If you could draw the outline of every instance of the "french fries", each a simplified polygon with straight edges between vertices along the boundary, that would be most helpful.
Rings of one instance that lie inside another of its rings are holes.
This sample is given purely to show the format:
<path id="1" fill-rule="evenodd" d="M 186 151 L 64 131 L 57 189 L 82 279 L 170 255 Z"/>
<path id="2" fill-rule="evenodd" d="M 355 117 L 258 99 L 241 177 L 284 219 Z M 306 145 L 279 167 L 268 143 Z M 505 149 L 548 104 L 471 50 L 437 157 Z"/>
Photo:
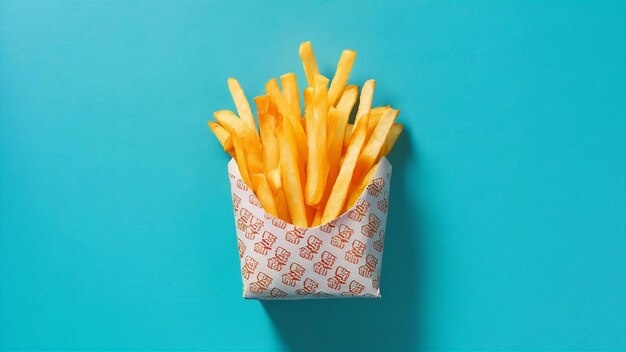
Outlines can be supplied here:
<path id="1" fill-rule="evenodd" d="M 376 163 L 392 126 L 399 112 L 400 111 L 388 108 L 387 109 L 378 122 L 367 142 L 360 154 L 354 170 L 354 182 L 358 184 L 362 182 L 366 172 Z"/>
<path id="2" fill-rule="evenodd" d="M 210 121 L 209 120 L 208 124 L 212 131 L 215 135 L 225 151 L 231 155 L 231 157 L 234 157 L 233 143 L 230 134 L 223 126 L 216 122 Z"/>
<path id="3" fill-rule="evenodd" d="M 334 106 L 337 101 L 345 88 L 353 65 L 356 57 L 356 52 L 351 50 L 344 50 L 339 60 L 337 67 L 336 72 L 329 89 L 328 96 L 329 105 Z"/>
<path id="4" fill-rule="evenodd" d="M 290 217 L 295 225 L 303 227 L 308 227 L 308 222 L 301 182 L 301 175 L 298 168 L 298 155 L 297 151 L 296 138 L 291 125 L 287 120 L 283 119 L 279 124 L 277 128 L 277 135 L 279 143 L 281 168 L 281 180 L 285 195 Z"/>
<path id="5" fill-rule="evenodd" d="M 208 123 L 224 150 L 236 160 L 242 179 L 252 190 L 267 213 L 282 220 L 304 228 L 325 224 L 349 210 L 364 192 L 376 172 L 380 160 L 390 152 L 403 130 L 403 125 L 395 122 L 400 111 L 387 106 L 372 108 L 375 80 L 369 80 L 364 83 L 360 93 L 357 85 L 347 85 L 357 52 L 350 50 L 343 50 L 332 80 L 321 75 L 310 41 L 300 44 L 299 52 L 307 82 L 303 88 L 303 106 L 300 97 L 297 79 L 294 73 L 286 73 L 278 79 L 272 78 L 265 85 L 265 94 L 255 98 L 257 126 L 253 112 L 241 86 L 235 78 L 229 78 L 227 83 L 237 112 L 222 110 L 214 112 L 215 120 Z M 354 122 L 348 122 L 354 112 Z"/>
<path id="6" fill-rule="evenodd" d="M 314 207 L 318 206 L 323 196 L 329 169 L 327 143 L 327 130 L 328 125 L 327 121 L 328 109 L 328 79 L 318 74 L 314 77 L 313 98 L 312 96 L 314 106 L 312 113 L 307 114 L 306 129 L 308 141 L 308 156 L 305 200 L 307 204 Z"/>
<path id="7" fill-rule="evenodd" d="M 238 81 L 233 78 L 228 78 L 228 85 L 236 107 L 241 119 L 254 131 L 256 132 L 256 126 L 252 112 L 248 101 Z"/>

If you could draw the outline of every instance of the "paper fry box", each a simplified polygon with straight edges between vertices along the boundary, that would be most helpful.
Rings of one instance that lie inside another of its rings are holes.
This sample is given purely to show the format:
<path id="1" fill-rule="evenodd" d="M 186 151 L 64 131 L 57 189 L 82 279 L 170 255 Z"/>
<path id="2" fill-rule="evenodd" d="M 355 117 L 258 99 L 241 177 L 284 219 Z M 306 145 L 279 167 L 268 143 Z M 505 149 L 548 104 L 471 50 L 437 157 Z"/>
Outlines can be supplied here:
<path id="1" fill-rule="evenodd" d="M 383 157 L 371 182 L 352 208 L 335 220 L 317 227 L 303 228 L 289 224 L 265 212 L 255 195 L 242 179 L 234 159 L 229 162 L 228 167 L 232 193 L 243 285 L 243 297 L 251 299 L 296 299 L 362 297 L 380 298 L 380 273 L 388 206 L 391 166 L 387 159 Z"/>

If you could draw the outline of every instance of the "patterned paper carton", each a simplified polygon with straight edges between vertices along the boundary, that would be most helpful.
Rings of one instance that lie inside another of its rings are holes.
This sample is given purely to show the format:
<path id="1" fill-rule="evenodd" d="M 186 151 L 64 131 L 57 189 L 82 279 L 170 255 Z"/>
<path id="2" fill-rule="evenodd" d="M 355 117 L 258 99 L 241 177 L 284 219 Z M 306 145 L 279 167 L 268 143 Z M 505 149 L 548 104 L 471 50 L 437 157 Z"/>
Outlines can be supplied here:
<path id="1" fill-rule="evenodd" d="M 242 179 L 235 161 L 231 160 L 228 165 L 233 201 L 243 284 L 243 297 L 251 299 L 298 299 L 364 297 L 380 298 L 380 274 L 385 230 L 388 208 L 388 200 L 392 165 L 383 157 L 371 182 L 352 208 L 335 220 L 317 227 L 301 228 L 276 218 L 265 212 L 257 198 Z"/>

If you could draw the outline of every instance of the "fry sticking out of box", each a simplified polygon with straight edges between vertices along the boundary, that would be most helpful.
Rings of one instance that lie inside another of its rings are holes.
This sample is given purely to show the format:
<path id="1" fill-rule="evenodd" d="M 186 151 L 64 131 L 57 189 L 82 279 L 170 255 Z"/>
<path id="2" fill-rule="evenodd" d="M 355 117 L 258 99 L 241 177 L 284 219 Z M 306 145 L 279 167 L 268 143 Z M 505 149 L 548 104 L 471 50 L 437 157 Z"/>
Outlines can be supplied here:
<path id="1" fill-rule="evenodd" d="M 228 84 L 237 112 L 222 110 L 214 112 L 216 120 L 208 123 L 224 150 L 233 157 L 228 166 L 245 298 L 264 299 L 293 299 L 359 297 L 380 297 L 380 273 L 389 199 L 391 166 L 386 157 L 404 128 L 395 121 L 400 111 L 387 106 L 371 107 L 376 82 L 370 79 L 363 84 L 358 105 L 359 86 L 346 85 L 357 53 L 351 50 L 343 51 L 332 80 L 321 75 L 310 42 L 304 42 L 299 49 L 308 85 L 303 91 L 304 101 L 301 105 L 296 74 L 288 73 L 280 77 L 281 88 L 276 77 L 265 84 L 266 94 L 253 99 L 257 109 L 258 126 L 240 83 L 231 77 Z M 348 123 L 353 111 L 355 115 L 353 123 Z"/>

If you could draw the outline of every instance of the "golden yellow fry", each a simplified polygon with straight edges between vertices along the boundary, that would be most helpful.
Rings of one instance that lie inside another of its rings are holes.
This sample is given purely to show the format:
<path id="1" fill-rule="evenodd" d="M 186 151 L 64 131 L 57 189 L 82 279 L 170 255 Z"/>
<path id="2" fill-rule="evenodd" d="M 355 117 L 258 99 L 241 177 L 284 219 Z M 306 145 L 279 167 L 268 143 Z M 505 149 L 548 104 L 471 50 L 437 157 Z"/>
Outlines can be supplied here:
<path id="1" fill-rule="evenodd" d="M 264 174 L 253 174 L 252 177 L 252 182 L 253 186 L 256 191 L 255 194 L 262 205 L 264 210 L 270 214 L 276 217 L 278 216 L 277 208 L 272 190 L 268 181 Z"/>
<path id="2" fill-rule="evenodd" d="M 344 136 L 351 108 L 341 108 L 341 101 L 336 108 L 331 106 L 328 117 L 328 159 L 329 171 L 327 179 L 327 182 L 322 200 L 318 206 L 318 214 L 320 219 L 323 212 L 340 169 L 342 152 L 343 146 Z M 355 92 L 353 104 L 356 99 L 356 90 Z"/>
<path id="3" fill-rule="evenodd" d="M 258 135 L 256 126 L 252 112 L 248 101 L 238 81 L 234 78 L 228 78 L 228 85 L 234 102 L 240 118 Z"/>
<path id="4" fill-rule="evenodd" d="M 263 170 L 274 192 L 281 188 L 280 168 L 279 151 L 278 142 L 274 133 L 276 125 L 275 122 L 275 117 L 270 114 L 270 98 L 267 96 L 261 96 L 254 99 L 257 106 L 258 117 L 260 129 L 260 137 L 262 145 L 263 165 Z"/>
<path id="5" fill-rule="evenodd" d="M 361 183 L 357 184 L 352 184 L 349 193 L 348 200 L 345 205 L 344 210 L 345 211 L 351 208 L 355 204 L 358 199 L 363 193 L 368 185 L 371 181 L 378 167 L 378 164 L 371 167 Z"/>
<path id="6" fill-rule="evenodd" d="M 341 166 L 339 174 L 330 194 L 330 196 L 323 213 L 321 223 L 326 223 L 338 217 L 344 206 L 356 163 L 358 159 L 361 150 L 365 142 L 367 130 L 368 117 L 367 113 L 359 122 L 356 126 Z"/>
<path id="7" fill-rule="evenodd" d="M 239 143 L 235 143 L 235 138 L 233 142 L 236 152 L 238 163 L 242 162 L 240 155 L 244 156 L 247 169 L 247 174 L 250 175 L 263 172 L 263 163 L 260 139 L 257 133 L 253 131 L 250 127 L 241 120 L 231 111 L 223 110 L 213 113 L 218 122 L 230 132 L 232 138 L 237 137 Z M 250 186 L 250 177 L 246 181 Z M 239 144 L 240 151 L 237 151 Z"/>
<path id="8" fill-rule="evenodd" d="M 289 103 L 284 95 L 280 90 L 276 79 L 275 78 L 268 81 L 265 87 L 268 94 L 274 101 L 279 112 L 283 116 L 283 120 L 287 120 L 290 124 L 295 135 L 295 139 L 297 144 L 297 150 L 299 155 L 299 159 L 305 164 L 308 152 L 307 140 L 305 132 L 300 120 L 293 111 Z"/>
<path id="9" fill-rule="evenodd" d="M 224 150 L 230 154 L 233 150 L 233 145 L 231 137 L 229 132 L 222 126 L 218 122 L 209 121 L 208 124 L 210 128 L 217 138 L 222 146 Z"/>
<path id="10" fill-rule="evenodd" d="M 344 152 L 344 155 L 347 150 L 354 127 L 354 124 L 348 124 L 346 127 L 343 144 L 343 154 Z"/>
<path id="11" fill-rule="evenodd" d="M 371 109 L 369 114 L 370 114 L 368 126 L 368 135 L 372 135 L 371 134 L 378 123 L 378 122 L 383 114 L 390 106 L 385 106 L 387 107 L 379 107 L 373 108 Z"/>
<path id="12" fill-rule="evenodd" d="M 328 96 L 328 79 L 320 75 L 314 76 L 314 84 L 313 88 L 314 100 L 313 113 L 305 117 L 306 119 L 308 146 L 308 162 L 306 166 L 307 175 L 306 184 L 305 201 L 307 205 L 314 206 L 318 205 L 323 196 L 329 169 L 328 159 L 327 132 Z"/>
<path id="13" fill-rule="evenodd" d="M 334 181 L 339 171 L 340 161 L 342 150 L 345 131 L 349 116 L 343 115 L 335 108 L 331 106 L 328 116 L 328 150 L 329 182 Z"/>
<path id="14" fill-rule="evenodd" d="M 295 73 L 288 73 L 281 76 L 280 79 L 282 87 L 282 91 L 285 97 L 289 103 L 292 109 L 298 118 L 302 118 L 302 115 L 300 101 L 300 97 L 298 89 L 297 79 Z"/>
<path id="15" fill-rule="evenodd" d="M 289 223 L 291 223 L 291 218 L 289 214 L 289 210 L 286 197 L 284 192 L 281 188 L 276 194 L 276 201 L 275 201 L 277 208 L 278 218 L 283 220 Z"/>
<path id="16" fill-rule="evenodd" d="M 313 86 L 313 83 L 315 75 L 319 74 L 318 66 L 316 61 L 310 41 L 301 43 L 300 47 L 299 52 L 303 65 L 307 81 L 309 86 Z"/>
<path id="17" fill-rule="evenodd" d="M 353 109 L 357 99 L 358 95 L 358 86 L 354 85 L 349 85 L 345 87 L 345 88 L 340 98 L 335 107 L 343 115 L 350 115 Z"/>
<path id="18" fill-rule="evenodd" d="M 303 194 L 302 190 L 301 177 L 298 167 L 298 156 L 296 138 L 291 125 L 285 118 L 277 125 L 277 134 L 280 152 L 281 172 L 282 177 L 281 182 L 285 194 L 290 216 L 294 224 L 301 227 L 307 227 L 308 223 Z"/>
<path id="19" fill-rule="evenodd" d="M 328 96 L 329 106 L 335 106 L 335 104 L 341 95 L 346 85 L 353 65 L 356 57 L 356 52 L 352 50 L 344 50 L 339 60 L 336 71 L 335 76 L 334 76 L 329 89 Z"/>
<path id="20" fill-rule="evenodd" d="M 355 119 L 354 124 L 357 125 L 359 121 L 364 115 L 369 113 L 372 105 L 373 95 L 375 87 L 375 80 L 367 80 L 364 84 L 362 89 L 357 112 Z"/>
<path id="21" fill-rule="evenodd" d="M 383 147 L 379 156 L 379 159 L 388 154 L 391 150 L 392 149 L 403 130 L 403 125 L 395 123 L 394 123 L 391 128 L 388 134 Z"/>
<path id="22" fill-rule="evenodd" d="M 354 183 L 361 183 L 366 173 L 376 161 L 380 153 L 389 132 L 400 110 L 395 110 L 389 107 L 386 112 L 381 117 L 372 134 L 369 138 L 367 142 L 359 156 L 354 173 Z"/>
<path id="23" fill-rule="evenodd" d="M 341 98 L 336 106 L 337 110 L 343 115 L 345 114 L 349 117 L 353 109 L 357 99 L 358 93 L 358 86 L 351 85 L 347 86 L 343 93 Z M 347 148 L 352 130 L 353 129 L 346 129 L 344 132 L 344 147 L 343 149 L 344 153 Z"/>

